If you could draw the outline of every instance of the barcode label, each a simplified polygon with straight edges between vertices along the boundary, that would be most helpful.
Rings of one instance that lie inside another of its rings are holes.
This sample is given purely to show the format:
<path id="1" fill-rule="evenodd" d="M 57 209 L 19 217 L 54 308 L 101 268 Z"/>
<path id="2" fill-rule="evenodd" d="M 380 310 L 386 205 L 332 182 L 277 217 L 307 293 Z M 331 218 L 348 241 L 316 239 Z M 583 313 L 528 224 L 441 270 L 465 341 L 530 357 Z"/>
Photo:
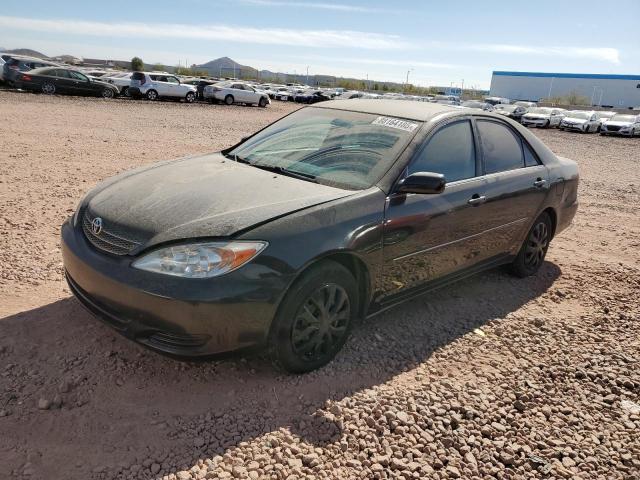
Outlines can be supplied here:
<path id="1" fill-rule="evenodd" d="M 413 132 L 418 126 L 418 123 L 408 121 L 390 117 L 379 116 L 371 124 L 379 125 L 402 130 L 409 132 Z"/>

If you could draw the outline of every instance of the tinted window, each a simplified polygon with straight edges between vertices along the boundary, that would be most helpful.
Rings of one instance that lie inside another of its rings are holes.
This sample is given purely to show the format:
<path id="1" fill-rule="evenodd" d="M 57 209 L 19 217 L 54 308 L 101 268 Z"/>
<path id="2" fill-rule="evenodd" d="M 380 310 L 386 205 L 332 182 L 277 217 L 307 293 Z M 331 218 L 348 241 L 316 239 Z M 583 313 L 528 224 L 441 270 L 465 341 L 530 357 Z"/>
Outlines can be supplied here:
<path id="1" fill-rule="evenodd" d="M 131 77 L 134 80 L 139 80 L 137 81 L 143 80 L 145 79 L 144 74 L 145 73 L 139 72 L 134 72 Z"/>
<path id="2" fill-rule="evenodd" d="M 55 76 L 63 78 L 70 78 L 69 72 L 66 70 L 59 69 L 55 71 Z"/>
<path id="3" fill-rule="evenodd" d="M 488 174 L 522 168 L 524 165 L 521 142 L 508 127 L 495 122 L 479 120 L 477 124 L 482 145 L 485 171 Z"/>
<path id="4" fill-rule="evenodd" d="M 444 174 L 446 182 L 451 182 L 474 177 L 476 172 L 475 157 L 475 148 L 470 121 L 462 121 L 444 127 L 433 135 L 424 149 L 420 152 L 418 157 L 409 167 L 409 173 L 421 172 L 431 172 Z"/>
<path id="5" fill-rule="evenodd" d="M 540 164 L 537 157 L 533 152 L 531 148 L 524 141 L 523 144 L 525 162 L 525 166 L 527 167 L 536 166 Z"/>
<path id="6" fill-rule="evenodd" d="M 88 78 L 84 75 L 78 72 L 69 70 L 68 72 L 71 77 L 71 78 L 82 81 L 88 81 Z"/>

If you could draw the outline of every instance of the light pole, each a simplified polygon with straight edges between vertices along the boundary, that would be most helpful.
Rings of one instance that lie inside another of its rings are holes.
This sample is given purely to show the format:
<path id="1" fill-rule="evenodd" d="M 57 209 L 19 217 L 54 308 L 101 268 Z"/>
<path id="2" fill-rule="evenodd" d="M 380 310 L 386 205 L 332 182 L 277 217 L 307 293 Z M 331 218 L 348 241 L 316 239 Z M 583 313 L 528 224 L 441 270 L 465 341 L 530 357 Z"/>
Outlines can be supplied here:
<path id="1" fill-rule="evenodd" d="M 407 90 L 409 83 L 409 74 L 414 70 L 411 68 L 407 71 L 406 75 L 405 90 L 405 91 Z"/>

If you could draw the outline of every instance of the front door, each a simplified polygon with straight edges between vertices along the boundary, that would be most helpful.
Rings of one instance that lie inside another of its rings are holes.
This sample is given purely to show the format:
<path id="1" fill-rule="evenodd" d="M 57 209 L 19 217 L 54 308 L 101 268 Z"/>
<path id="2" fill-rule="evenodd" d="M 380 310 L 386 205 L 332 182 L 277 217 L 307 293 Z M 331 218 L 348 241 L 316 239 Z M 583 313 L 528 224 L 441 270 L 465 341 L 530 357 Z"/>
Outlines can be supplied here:
<path id="1" fill-rule="evenodd" d="M 476 154 L 477 148 L 470 119 L 464 119 L 443 125 L 427 139 L 407 168 L 407 174 L 418 172 L 432 172 L 444 174 L 447 184 L 443 193 L 431 195 L 405 194 L 391 194 L 386 202 L 383 253 L 384 259 L 383 288 L 385 298 L 400 295 L 423 284 L 476 263 L 482 259 L 482 242 L 478 239 L 486 228 L 485 219 L 486 180 L 477 174 L 480 170 L 480 163 Z"/>

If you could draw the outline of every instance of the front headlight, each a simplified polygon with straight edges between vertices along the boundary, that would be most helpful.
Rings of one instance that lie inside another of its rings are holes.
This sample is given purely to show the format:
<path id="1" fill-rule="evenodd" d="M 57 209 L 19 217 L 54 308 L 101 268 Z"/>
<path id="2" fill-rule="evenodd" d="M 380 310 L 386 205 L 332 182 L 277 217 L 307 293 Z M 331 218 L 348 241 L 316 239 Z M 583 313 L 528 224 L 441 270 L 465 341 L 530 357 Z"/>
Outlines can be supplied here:
<path id="1" fill-rule="evenodd" d="M 267 242 L 257 241 L 233 241 L 231 242 L 212 242 L 170 246 L 150 252 L 134 262 L 133 267 L 146 271 L 187 278 L 209 278 L 219 276 L 232 271 L 247 263 L 267 247 Z"/>

